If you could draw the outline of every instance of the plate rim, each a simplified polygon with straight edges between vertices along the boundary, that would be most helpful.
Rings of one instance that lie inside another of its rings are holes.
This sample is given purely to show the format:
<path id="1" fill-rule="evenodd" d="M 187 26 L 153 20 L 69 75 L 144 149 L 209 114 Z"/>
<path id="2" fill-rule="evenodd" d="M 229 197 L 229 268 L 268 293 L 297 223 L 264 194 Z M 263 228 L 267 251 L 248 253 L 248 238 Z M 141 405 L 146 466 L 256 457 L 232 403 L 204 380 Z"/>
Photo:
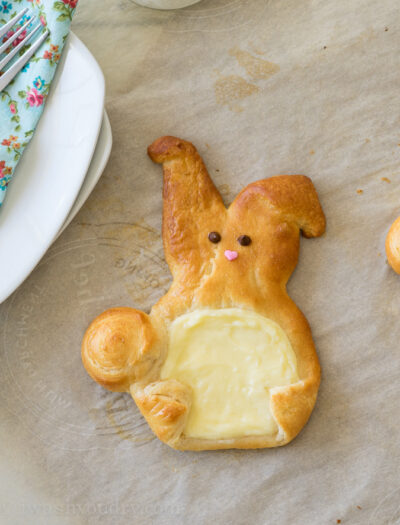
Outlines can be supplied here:
<path id="1" fill-rule="evenodd" d="M 105 79 L 102 70 L 94 57 L 88 49 L 78 37 L 71 31 L 68 36 L 67 42 L 75 47 L 83 58 L 85 62 L 90 62 L 91 68 L 99 81 L 98 90 L 98 96 L 101 102 L 101 109 L 93 119 L 96 123 L 96 132 L 93 144 L 88 152 L 87 161 L 83 163 L 81 180 L 69 194 L 68 203 L 65 208 L 65 213 L 59 216 L 57 220 L 54 220 L 54 230 L 40 246 L 35 254 L 31 259 L 29 266 L 23 267 L 12 278 L 8 277 L 7 280 L 3 280 L 3 285 L 0 284 L 0 305 L 24 282 L 36 267 L 55 239 L 66 218 L 69 214 L 75 202 L 87 174 L 98 140 L 104 113 L 105 87 Z"/>
<path id="2" fill-rule="evenodd" d="M 54 242 L 66 229 L 82 208 L 96 186 L 108 162 L 111 152 L 113 143 L 112 130 L 108 114 L 104 108 L 103 114 L 103 118 L 97 143 L 84 181 L 86 180 L 92 168 L 93 162 L 96 156 L 96 151 L 102 136 L 104 133 L 105 141 L 105 149 L 101 153 L 102 158 L 94 176 L 89 190 L 84 195 L 81 203 L 74 210 L 76 202 L 79 198 L 80 192 L 78 194 L 65 221 L 53 241 Z M 81 190 L 84 183 L 82 183 Z"/>

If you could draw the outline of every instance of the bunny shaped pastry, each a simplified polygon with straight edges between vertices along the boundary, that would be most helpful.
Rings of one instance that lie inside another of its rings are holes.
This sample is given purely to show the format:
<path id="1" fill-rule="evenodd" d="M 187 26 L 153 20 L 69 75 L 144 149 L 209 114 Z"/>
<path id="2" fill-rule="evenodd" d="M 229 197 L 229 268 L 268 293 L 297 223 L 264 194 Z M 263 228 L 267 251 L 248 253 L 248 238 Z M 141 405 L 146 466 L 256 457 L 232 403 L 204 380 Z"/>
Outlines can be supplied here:
<path id="1" fill-rule="evenodd" d="M 165 256 L 173 277 L 171 288 L 152 309 L 149 315 L 129 307 L 110 309 L 98 316 L 87 329 L 82 345 L 83 364 L 93 379 L 110 390 L 130 392 L 141 412 L 156 435 L 173 448 L 184 450 L 273 447 L 286 444 L 294 438 L 306 423 L 314 406 L 320 381 L 320 369 L 308 322 L 287 294 L 286 284 L 297 263 L 299 250 L 299 232 L 308 237 L 320 236 L 325 231 L 325 218 L 311 179 L 301 175 L 277 176 L 251 183 L 243 189 L 227 210 L 193 144 L 168 135 L 157 140 L 147 149 L 151 160 L 163 164 L 164 183 L 163 196 L 163 236 Z"/>

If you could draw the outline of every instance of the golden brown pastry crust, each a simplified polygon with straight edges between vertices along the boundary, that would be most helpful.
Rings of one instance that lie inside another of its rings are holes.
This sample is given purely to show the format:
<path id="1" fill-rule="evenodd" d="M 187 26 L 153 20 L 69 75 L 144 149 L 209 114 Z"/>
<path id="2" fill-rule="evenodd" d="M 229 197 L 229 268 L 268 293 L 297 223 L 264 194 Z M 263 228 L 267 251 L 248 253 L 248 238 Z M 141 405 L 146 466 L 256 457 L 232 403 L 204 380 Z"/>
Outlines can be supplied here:
<path id="1" fill-rule="evenodd" d="M 393 223 L 387 235 L 385 244 L 385 248 L 388 262 L 392 268 L 396 273 L 400 274 L 400 217 L 398 217 Z"/>
<path id="2" fill-rule="evenodd" d="M 286 292 L 286 284 L 297 263 L 300 231 L 307 237 L 319 236 L 325 231 L 325 218 L 311 179 L 301 175 L 282 175 L 254 182 L 243 189 L 227 210 L 200 157 L 192 143 L 174 137 L 161 137 L 147 149 L 152 161 L 163 164 L 164 180 L 163 203 L 163 239 L 165 256 L 174 280 L 169 290 L 152 309 L 149 315 L 130 308 L 114 308 L 103 313 L 92 322 L 83 338 L 82 355 L 84 366 L 92 378 L 110 390 L 129 391 L 155 434 L 163 441 L 174 448 L 184 450 L 273 447 L 286 444 L 296 436 L 308 420 L 315 403 L 320 380 L 320 368 L 308 322 Z M 160 371 L 168 351 L 168 329 L 173 320 L 182 314 L 201 308 L 227 308 L 232 307 L 252 310 L 278 323 L 286 333 L 296 355 L 300 382 L 271 390 L 271 411 L 279 427 L 278 435 L 248 436 L 231 439 L 196 439 L 184 436 L 184 430 L 191 404 L 191 389 L 176 380 L 160 381 Z M 223 239 L 217 244 L 210 243 L 207 236 L 210 231 L 218 231 Z M 237 242 L 238 235 L 250 235 L 252 244 L 243 248 Z M 239 251 L 239 257 L 232 263 L 223 255 L 226 249 Z"/>

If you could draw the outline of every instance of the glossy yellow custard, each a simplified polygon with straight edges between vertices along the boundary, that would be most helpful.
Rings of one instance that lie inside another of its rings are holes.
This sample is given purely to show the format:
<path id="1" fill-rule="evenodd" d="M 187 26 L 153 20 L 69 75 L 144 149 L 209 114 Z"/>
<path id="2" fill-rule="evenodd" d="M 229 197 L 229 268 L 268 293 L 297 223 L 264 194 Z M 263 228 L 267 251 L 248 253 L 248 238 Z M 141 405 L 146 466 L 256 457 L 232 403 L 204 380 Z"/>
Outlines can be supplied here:
<path id="1" fill-rule="evenodd" d="M 191 387 L 193 394 L 192 405 L 184 432 L 187 437 L 215 439 L 226 439 L 251 435 L 275 435 L 278 431 L 278 427 L 270 411 L 270 389 L 299 381 L 296 356 L 285 333 L 277 323 L 252 311 L 236 308 L 227 309 L 200 309 L 181 316 L 174 321 L 170 328 L 169 348 L 167 357 L 161 371 L 161 379 L 175 379 Z"/>

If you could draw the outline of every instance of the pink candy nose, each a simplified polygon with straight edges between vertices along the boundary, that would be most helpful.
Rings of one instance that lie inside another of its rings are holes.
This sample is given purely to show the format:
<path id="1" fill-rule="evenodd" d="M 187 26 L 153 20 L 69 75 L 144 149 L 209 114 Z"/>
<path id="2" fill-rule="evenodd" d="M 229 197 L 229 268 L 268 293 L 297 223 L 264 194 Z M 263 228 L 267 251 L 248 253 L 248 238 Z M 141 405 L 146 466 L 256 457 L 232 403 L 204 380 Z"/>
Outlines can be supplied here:
<path id="1" fill-rule="evenodd" d="M 230 261 L 231 261 L 235 260 L 238 256 L 238 252 L 229 250 L 225 250 L 225 252 L 224 253 L 226 258 Z"/>

